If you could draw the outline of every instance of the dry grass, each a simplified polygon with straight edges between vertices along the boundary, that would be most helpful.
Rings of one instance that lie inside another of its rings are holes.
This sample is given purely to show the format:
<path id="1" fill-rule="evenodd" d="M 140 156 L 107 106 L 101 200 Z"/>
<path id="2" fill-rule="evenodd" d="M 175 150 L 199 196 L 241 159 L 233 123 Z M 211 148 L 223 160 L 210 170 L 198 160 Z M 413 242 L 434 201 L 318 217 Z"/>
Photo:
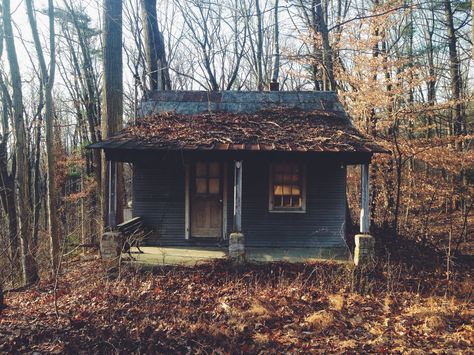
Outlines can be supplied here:
<path id="1" fill-rule="evenodd" d="M 329 299 L 330 309 L 337 311 L 342 311 L 345 305 L 346 299 L 345 301 L 345 296 L 340 294 L 333 294 L 328 296 Z"/>
<path id="2" fill-rule="evenodd" d="M 309 327 L 312 330 L 317 333 L 322 333 L 334 325 L 335 321 L 335 317 L 331 311 L 322 310 L 311 314 L 305 318 L 305 322 Z"/>

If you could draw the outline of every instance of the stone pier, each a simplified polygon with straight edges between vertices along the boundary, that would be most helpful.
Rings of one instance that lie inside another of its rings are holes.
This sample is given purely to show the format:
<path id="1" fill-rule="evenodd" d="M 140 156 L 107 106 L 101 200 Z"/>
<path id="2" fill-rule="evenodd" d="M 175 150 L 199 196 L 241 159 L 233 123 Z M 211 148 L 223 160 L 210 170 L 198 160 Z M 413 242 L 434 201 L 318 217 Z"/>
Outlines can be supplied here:
<path id="1" fill-rule="evenodd" d="M 241 233 L 235 233 L 235 232 L 230 234 L 229 239 L 229 259 L 230 259 L 236 263 L 241 263 L 245 261 L 245 236 Z"/>
<path id="2" fill-rule="evenodd" d="M 363 266 L 369 264 L 373 262 L 375 257 L 375 239 L 371 235 L 367 234 L 357 234 L 355 237 L 354 264 L 358 266 Z"/>

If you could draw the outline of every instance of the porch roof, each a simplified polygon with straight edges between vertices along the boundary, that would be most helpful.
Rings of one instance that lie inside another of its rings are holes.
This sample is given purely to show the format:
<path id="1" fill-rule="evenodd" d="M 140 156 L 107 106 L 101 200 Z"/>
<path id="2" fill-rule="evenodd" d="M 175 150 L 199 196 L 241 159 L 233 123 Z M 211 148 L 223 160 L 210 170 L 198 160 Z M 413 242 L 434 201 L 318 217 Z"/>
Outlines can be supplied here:
<path id="1" fill-rule="evenodd" d="M 89 147 L 110 150 L 182 150 L 186 151 L 201 150 L 240 151 L 244 150 L 255 151 L 332 152 L 389 153 L 385 148 L 357 130 L 343 110 L 333 110 L 315 109 L 307 111 L 297 107 L 276 107 L 255 112 L 229 112 L 219 111 L 190 114 L 173 112 L 152 113 L 140 119 L 134 124 L 128 126 L 112 137 L 90 145 Z"/>

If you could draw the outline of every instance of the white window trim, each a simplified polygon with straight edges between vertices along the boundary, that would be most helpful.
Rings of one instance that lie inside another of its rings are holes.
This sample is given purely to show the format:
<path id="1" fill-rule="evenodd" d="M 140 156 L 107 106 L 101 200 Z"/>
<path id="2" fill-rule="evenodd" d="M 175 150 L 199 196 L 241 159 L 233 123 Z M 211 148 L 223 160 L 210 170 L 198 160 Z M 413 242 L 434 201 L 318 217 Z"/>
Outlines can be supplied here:
<path id="1" fill-rule="evenodd" d="M 283 163 L 294 164 L 298 164 L 301 166 L 302 180 L 302 186 L 301 197 L 302 201 L 301 203 L 301 207 L 295 208 L 275 208 L 273 205 L 273 167 L 279 163 L 269 163 L 269 177 L 268 182 L 269 180 L 268 197 L 268 212 L 273 213 L 306 213 L 306 195 L 307 191 L 306 187 L 307 187 L 306 179 L 307 171 L 306 164 L 302 163 L 282 162 Z"/>

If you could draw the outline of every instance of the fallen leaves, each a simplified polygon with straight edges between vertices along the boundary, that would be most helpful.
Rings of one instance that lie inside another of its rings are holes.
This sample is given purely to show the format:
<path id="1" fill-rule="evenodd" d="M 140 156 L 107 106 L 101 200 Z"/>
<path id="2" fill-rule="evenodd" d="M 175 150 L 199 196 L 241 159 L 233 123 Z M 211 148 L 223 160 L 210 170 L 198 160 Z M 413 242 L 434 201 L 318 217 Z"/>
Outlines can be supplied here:
<path id="1" fill-rule="evenodd" d="M 6 294 L 9 307 L 0 314 L 0 352 L 30 351 L 59 353 L 64 352 L 108 353 L 115 352 L 153 352 L 163 353 L 190 352 L 245 353 L 266 352 L 409 352 L 419 348 L 427 351 L 445 348 L 452 352 L 468 352 L 474 345 L 474 313 L 471 299 L 438 297 L 434 294 L 423 296 L 408 288 L 388 293 L 381 289 L 375 294 L 362 295 L 349 291 L 347 266 L 335 263 L 301 264 L 274 264 L 248 265 L 238 271 L 224 261 L 190 267 L 162 267 L 151 273 L 136 272 L 132 269 L 124 270 L 122 280 L 111 281 L 106 276 L 99 261 L 70 263 L 60 281 L 59 320 L 55 316 L 51 298 L 52 285 L 46 282 L 27 290 Z M 377 287 L 382 287 L 385 281 L 374 279 Z M 430 279 L 431 287 L 437 286 Z"/>
<path id="2" fill-rule="evenodd" d="M 342 112 L 316 110 L 309 112 L 299 109 L 278 107 L 273 109 L 263 110 L 254 114 L 221 112 L 203 113 L 190 115 L 178 114 L 174 112 L 164 112 L 145 117 L 124 129 L 116 135 L 95 145 L 96 148 L 105 145 L 110 149 L 116 145 L 122 148 L 161 149 L 181 150 L 213 148 L 220 150 L 246 149 L 251 150 L 305 151 L 376 152 L 389 152 L 353 127 L 346 115 Z"/>

